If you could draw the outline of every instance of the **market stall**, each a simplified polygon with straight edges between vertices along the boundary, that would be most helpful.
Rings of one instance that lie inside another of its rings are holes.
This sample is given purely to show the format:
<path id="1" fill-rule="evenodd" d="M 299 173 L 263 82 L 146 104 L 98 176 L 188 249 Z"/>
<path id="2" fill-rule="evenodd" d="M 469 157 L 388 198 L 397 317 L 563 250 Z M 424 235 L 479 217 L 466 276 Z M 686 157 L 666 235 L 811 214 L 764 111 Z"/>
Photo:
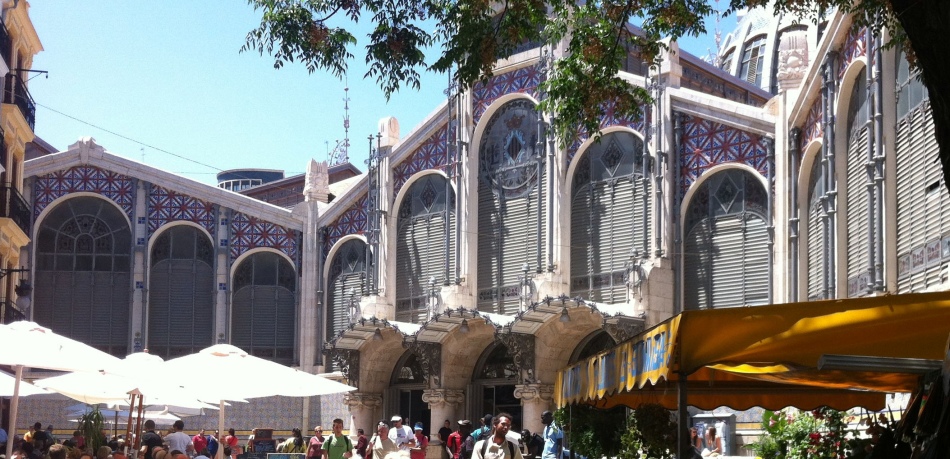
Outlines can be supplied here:
<path id="1" fill-rule="evenodd" d="M 720 406 L 742 409 L 757 406 L 773 410 L 791 406 L 808 409 L 824 405 L 841 410 L 859 406 L 873 411 L 884 407 L 885 393 L 914 391 L 920 374 L 933 368 L 933 362 L 942 362 L 950 329 L 950 293 L 940 292 L 748 307 L 686 311 L 611 349 L 559 371 L 555 395 L 558 407 L 574 404 L 590 404 L 601 407 L 624 405 L 634 408 L 643 403 L 658 403 L 670 409 L 689 406 L 710 409 Z M 874 362 L 900 362 L 896 365 L 875 367 Z M 681 425 L 686 425 L 685 410 L 679 410 Z"/>

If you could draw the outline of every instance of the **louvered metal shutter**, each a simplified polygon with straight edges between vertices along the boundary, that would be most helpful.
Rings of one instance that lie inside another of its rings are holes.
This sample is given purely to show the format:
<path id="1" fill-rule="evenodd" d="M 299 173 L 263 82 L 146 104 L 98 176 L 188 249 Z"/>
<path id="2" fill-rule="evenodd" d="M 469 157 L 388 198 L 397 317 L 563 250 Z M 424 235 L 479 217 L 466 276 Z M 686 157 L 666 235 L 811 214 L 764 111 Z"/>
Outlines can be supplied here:
<path id="1" fill-rule="evenodd" d="M 768 297 L 768 235 L 765 221 L 755 214 L 736 214 L 714 219 L 708 219 L 696 225 L 687 237 L 684 272 L 687 309 L 729 307 L 766 304 Z"/>
<path id="2" fill-rule="evenodd" d="M 870 248 L 868 239 L 869 223 L 868 216 L 869 202 L 867 194 L 867 174 L 866 170 L 867 156 L 867 142 L 868 128 L 864 127 L 849 141 L 847 163 L 847 253 L 848 269 L 847 273 L 849 297 L 863 296 L 869 293 L 867 287 L 870 274 L 868 267 L 869 253 Z"/>
<path id="3" fill-rule="evenodd" d="M 509 199 L 496 197 L 491 189 L 492 185 L 484 180 L 479 181 L 478 256 L 478 310 L 513 315 L 519 311 L 519 278 L 524 262 L 529 265 L 529 276 L 533 275 L 537 267 L 538 247 L 545 247 L 546 236 L 543 231 L 538 231 L 538 217 L 544 218 L 544 210 L 546 178 L 541 168 L 542 179 L 540 187 L 535 183 L 528 195 Z"/>
<path id="4" fill-rule="evenodd" d="M 285 288 L 269 285 L 243 287 L 233 295 L 231 341 L 235 345 L 259 357 L 282 362 L 292 361 L 297 322 L 294 293 Z"/>
<path id="5" fill-rule="evenodd" d="M 166 358 L 172 358 L 194 352 L 211 345 L 213 340 L 214 278 L 211 266 L 201 261 L 193 260 L 172 259 L 158 262 L 151 269 L 149 290 L 149 327 L 148 346 L 151 352 Z"/>
<path id="6" fill-rule="evenodd" d="M 593 226 L 592 222 L 593 196 L 593 188 L 588 184 L 576 191 L 572 199 L 571 214 L 571 282 L 570 286 L 571 296 L 587 296 L 591 289 L 589 273 L 592 273 L 592 257 L 595 250 L 592 241 Z"/>
<path id="7" fill-rule="evenodd" d="M 330 293 L 328 300 L 327 330 L 327 341 L 331 340 L 337 336 L 348 324 L 348 307 L 351 288 L 355 291 L 357 301 L 359 301 L 362 291 L 362 276 L 358 273 L 338 277 L 331 286 Z"/>
<path id="8" fill-rule="evenodd" d="M 898 293 L 920 292 L 940 283 L 943 270 L 950 256 L 950 200 L 943 182 L 929 103 L 925 103 L 922 109 L 914 110 L 897 124 L 897 206 L 898 226 L 897 241 L 898 263 Z"/>
<path id="9" fill-rule="evenodd" d="M 420 323 L 426 320 L 428 313 L 426 295 L 429 289 L 429 277 L 435 277 L 437 289 L 442 286 L 444 275 L 444 218 L 440 215 L 431 215 L 431 218 L 418 218 L 412 221 L 405 221 L 397 234 L 397 283 L 396 288 L 397 302 L 396 321 Z"/>
<path id="10" fill-rule="evenodd" d="M 824 267 L 823 263 L 824 251 L 824 233 L 822 221 L 822 210 L 820 202 L 814 194 L 818 192 L 816 185 L 810 192 L 807 227 L 807 271 L 808 287 L 807 292 L 809 300 L 824 299 Z"/>

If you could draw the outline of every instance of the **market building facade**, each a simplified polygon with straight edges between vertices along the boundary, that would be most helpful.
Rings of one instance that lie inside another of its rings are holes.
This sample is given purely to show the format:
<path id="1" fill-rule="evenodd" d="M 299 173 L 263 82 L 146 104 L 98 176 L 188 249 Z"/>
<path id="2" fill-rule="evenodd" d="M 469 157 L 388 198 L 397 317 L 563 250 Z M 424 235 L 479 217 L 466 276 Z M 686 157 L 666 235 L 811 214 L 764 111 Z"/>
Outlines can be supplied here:
<path id="1" fill-rule="evenodd" d="M 560 51 L 533 47 L 498 62 L 493 77 L 467 91 L 449 90 L 447 99 L 420 126 L 401 137 L 396 119 L 383 118 L 366 172 L 331 182 L 329 171 L 342 165 L 310 162 L 297 204 L 282 208 L 230 191 L 196 183 L 114 155 L 86 138 L 65 151 L 28 161 L 24 176 L 33 219 L 32 242 L 22 252 L 36 282 L 32 319 L 119 355 L 144 348 L 167 359 L 222 341 L 311 372 L 338 372 L 358 391 L 317 401 L 258 400 L 228 412 L 237 428 L 307 426 L 339 415 L 364 428 L 396 412 L 422 423 L 434 434 L 444 419 L 477 418 L 487 412 L 510 411 L 521 428 L 539 430 L 541 412 L 551 408 L 557 371 L 684 311 L 946 289 L 950 252 L 949 197 L 941 178 L 926 92 L 897 51 L 881 49 L 881 37 L 851 27 L 850 17 L 833 13 L 817 27 L 755 9 L 745 14 L 712 63 L 681 50 L 674 41 L 658 67 L 647 67 L 633 50 L 620 75 L 632 84 L 647 88 L 657 100 L 639 121 L 614 116 L 608 103 L 602 136 L 560 145 L 547 130 L 552 114 L 537 110 L 548 61 Z M 84 315 L 100 316 L 110 329 L 84 330 L 76 320 Z"/>

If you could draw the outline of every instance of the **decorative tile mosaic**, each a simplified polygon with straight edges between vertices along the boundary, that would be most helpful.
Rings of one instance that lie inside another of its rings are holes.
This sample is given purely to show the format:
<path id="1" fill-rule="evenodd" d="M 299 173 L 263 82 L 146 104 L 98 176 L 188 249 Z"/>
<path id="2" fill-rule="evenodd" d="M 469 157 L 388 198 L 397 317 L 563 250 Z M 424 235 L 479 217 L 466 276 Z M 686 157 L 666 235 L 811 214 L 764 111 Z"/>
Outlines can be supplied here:
<path id="1" fill-rule="evenodd" d="M 799 141 L 800 143 L 799 150 L 804 153 L 804 148 L 813 140 L 818 139 L 823 137 L 822 120 L 823 116 L 822 105 L 822 99 L 819 95 L 814 101 L 809 111 L 804 124 L 801 128 L 801 133 Z"/>
<path id="2" fill-rule="evenodd" d="M 615 113 L 615 102 L 609 102 L 604 106 L 605 112 L 604 118 L 601 120 L 600 129 L 613 126 L 624 126 L 629 127 L 643 135 L 646 126 L 652 124 L 652 113 L 649 107 L 644 107 L 643 117 L 639 120 L 634 120 L 624 116 L 619 115 Z M 570 164 L 577 152 L 581 144 L 590 137 L 586 133 L 581 133 L 568 149 L 567 154 L 567 164 Z"/>
<path id="3" fill-rule="evenodd" d="M 446 145 L 447 135 L 449 131 L 445 125 L 443 125 L 414 151 L 401 162 L 393 167 L 393 173 L 394 187 L 393 198 L 397 195 L 402 187 L 411 176 L 421 171 L 429 169 L 443 168 L 446 164 Z"/>
<path id="4" fill-rule="evenodd" d="M 96 193 L 115 202 L 124 210 L 131 220 L 134 209 L 135 193 L 135 187 L 133 181 L 130 177 L 93 166 L 84 165 L 53 173 L 37 178 L 34 187 L 34 216 L 38 216 L 54 200 L 71 193 L 84 192 Z"/>
<path id="5" fill-rule="evenodd" d="M 474 122 L 477 123 L 490 105 L 501 96 L 513 93 L 526 93 L 538 99 L 538 87 L 541 81 L 542 75 L 537 66 L 528 66 L 509 72 L 491 77 L 487 83 L 476 83 L 473 88 L 473 106 Z"/>
<path id="6" fill-rule="evenodd" d="M 845 72 L 850 64 L 861 57 L 865 56 L 866 52 L 865 33 L 865 27 L 857 30 L 851 29 L 845 42 L 841 50 L 838 72 L 838 78 L 839 82 L 843 77 Z"/>
<path id="7" fill-rule="evenodd" d="M 367 195 L 365 192 L 361 197 L 356 200 L 350 207 L 332 223 L 326 226 L 326 235 L 324 241 L 323 257 L 326 259 L 327 255 L 332 247 L 338 240 L 344 236 L 352 234 L 363 234 L 367 228 L 368 222 Z"/>
<path id="8" fill-rule="evenodd" d="M 211 235 L 215 235 L 215 219 L 213 205 L 208 202 L 155 185 L 150 185 L 147 205 L 148 207 L 148 231 L 150 235 L 167 223 L 177 221 L 189 221 L 199 225 L 208 231 Z"/>
<path id="9" fill-rule="evenodd" d="M 683 130 L 682 149 L 680 153 L 681 188 L 684 192 L 704 172 L 715 165 L 733 162 L 749 165 L 764 175 L 767 173 L 767 148 L 762 136 L 750 133 L 725 125 L 689 115 L 683 114 Z"/>
<path id="10" fill-rule="evenodd" d="M 233 260 L 249 250 L 261 247 L 276 249 L 286 254 L 293 260 L 297 260 L 298 244 L 298 238 L 295 230 L 290 229 L 240 213 L 236 212 L 231 220 L 230 254 Z"/>

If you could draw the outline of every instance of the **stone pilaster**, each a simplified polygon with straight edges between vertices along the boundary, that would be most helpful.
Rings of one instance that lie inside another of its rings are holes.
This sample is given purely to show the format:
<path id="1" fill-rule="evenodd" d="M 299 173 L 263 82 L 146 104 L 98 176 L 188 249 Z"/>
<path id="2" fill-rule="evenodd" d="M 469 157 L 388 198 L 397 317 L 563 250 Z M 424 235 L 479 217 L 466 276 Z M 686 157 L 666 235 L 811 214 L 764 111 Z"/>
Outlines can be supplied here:
<path id="1" fill-rule="evenodd" d="M 446 419 L 450 420 L 454 428 L 455 422 L 459 417 L 459 409 L 464 402 L 464 391 L 452 389 L 428 389 L 423 392 L 422 400 L 429 405 L 431 412 L 431 417 L 429 437 L 434 444 L 438 444 L 438 431 L 442 426 Z"/>
<path id="2" fill-rule="evenodd" d="M 532 383 L 534 384 L 520 384 L 515 386 L 514 394 L 516 398 L 520 399 L 523 409 L 522 419 L 523 429 L 527 429 L 533 432 L 540 432 L 543 428 L 541 421 L 541 415 L 544 411 L 552 409 L 552 404 L 554 392 L 554 385 L 546 384 Z"/>
<path id="3" fill-rule="evenodd" d="M 368 435 L 372 432 L 375 432 L 375 421 L 380 418 L 381 414 L 382 398 L 381 394 L 375 393 L 349 392 L 344 395 L 344 403 L 347 407 L 351 416 L 351 421 L 355 428 L 363 428 Z"/>

